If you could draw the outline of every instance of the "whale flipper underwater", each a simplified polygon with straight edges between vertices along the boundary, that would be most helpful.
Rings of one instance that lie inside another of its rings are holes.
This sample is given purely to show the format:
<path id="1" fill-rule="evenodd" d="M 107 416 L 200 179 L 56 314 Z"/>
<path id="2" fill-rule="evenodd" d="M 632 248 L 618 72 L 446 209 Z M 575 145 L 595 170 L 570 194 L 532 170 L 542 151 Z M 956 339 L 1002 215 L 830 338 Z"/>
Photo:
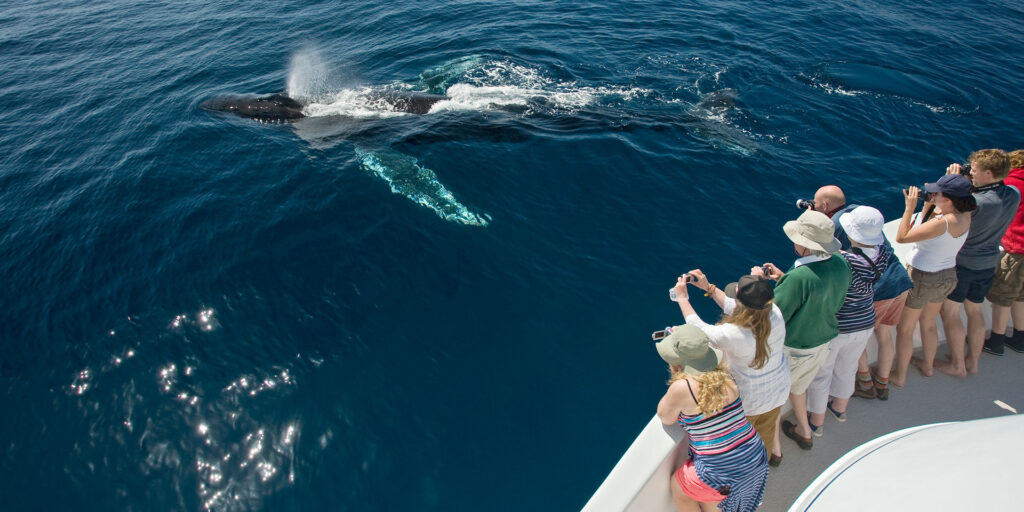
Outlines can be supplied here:
<path id="1" fill-rule="evenodd" d="M 200 103 L 200 109 L 231 113 L 244 118 L 273 123 L 291 122 L 306 117 L 303 111 L 305 104 L 283 93 L 264 96 L 229 96 L 210 99 Z M 435 103 L 449 99 L 443 95 L 415 92 L 384 90 L 370 92 L 369 99 L 383 103 L 391 111 L 423 115 L 429 112 Z"/>

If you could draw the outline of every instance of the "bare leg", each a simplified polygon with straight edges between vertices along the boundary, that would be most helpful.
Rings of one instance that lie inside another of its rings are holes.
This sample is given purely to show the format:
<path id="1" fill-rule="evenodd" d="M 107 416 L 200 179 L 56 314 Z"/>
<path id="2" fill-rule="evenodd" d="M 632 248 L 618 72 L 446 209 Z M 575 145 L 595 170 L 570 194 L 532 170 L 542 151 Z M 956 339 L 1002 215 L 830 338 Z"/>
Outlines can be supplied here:
<path id="1" fill-rule="evenodd" d="M 878 347 L 878 357 L 876 365 L 876 375 L 884 379 L 888 378 L 892 369 L 895 352 L 892 334 L 892 326 L 884 325 L 877 325 L 874 330 L 875 335 Z M 862 357 L 865 366 L 859 371 L 867 371 L 867 358 L 865 353 Z"/>
<path id="2" fill-rule="evenodd" d="M 922 309 L 915 309 L 905 305 L 901 315 L 897 328 L 896 349 L 896 362 L 895 371 L 891 374 L 890 382 L 897 387 L 904 387 L 906 380 L 906 376 L 913 353 L 913 334 L 922 313 Z"/>
<path id="3" fill-rule="evenodd" d="M 1011 314 L 1013 322 L 1013 328 L 1016 330 L 1020 330 L 1024 331 L 1024 302 L 1013 302 L 1011 306 Z"/>
<path id="4" fill-rule="evenodd" d="M 795 416 L 797 433 L 804 438 L 809 438 L 812 436 L 807 417 L 806 400 L 806 391 L 804 393 L 797 395 L 791 393 L 790 396 L 791 403 L 793 407 L 793 413 Z"/>
<path id="5" fill-rule="evenodd" d="M 991 330 L 992 334 L 1003 334 L 1005 335 L 1008 322 L 1010 318 L 1011 307 L 1007 306 L 998 306 L 992 303 L 992 325 Z"/>
<path id="6" fill-rule="evenodd" d="M 825 413 L 811 413 L 810 416 L 809 423 L 814 425 L 816 427 L 822 427 L 825 419 Z"/>
<path id="7" fill-rule="evenodd" d="M 849 400 L 848 398 L 844 399 L 840 398 L 832 398 L 831 405 L 832 409 L 839 413 L 845 412 L 848 406 Z"/>
<path id="8" fill-rule="evenodd" d="M 938 345 L 937 323 L 936 322 L 944 303 L 927 303 L 921 311 L 920 321 L 919 319 L 922 344 L 922 358 L 916 364 L 922 375 L 926 377 L 931 377 L 933 373 L 933 367 Z"/>
<path id="9" fill-rule="evenodd" d="M 674 503 L 677 511 L 680 512 L 701 512 L 701 508 L 697 501 L 694 500 L 687 495 L 685 493 L 680 486 L 673 471 L 670 486 Z"/>
<path id="10" fill-rule="evenodd" d="M 965 299 L 964 306 L 967 317 L 967 331 L 968 353 L 965 359 L 966 371 L 971 374 L 976 374 L 978 371 L 978 364 L 984 343 L 986 327 L 982 311 L 982 305 Z"/>
<path id="11" fill-rule="evenodd" d="M 962 377 L 966 376 L 964 345 L 966 337 L 960 314 L 962 304 L 946 299 L 942 304 L 940 313 L 950 353 L 950 360 L 948 364 L 940 363 L 939 368 L 942 372 L 953 376 Z M 924 321 L 922 318 L 922 326 Z"/>
<path id="12" fill-rule="evenodd" d="M 699 502 L 699 505 L 702 512 L 717 512 L 718 508 L 718 504 L 722 501 L 718 501 L 714 502 Z"/>

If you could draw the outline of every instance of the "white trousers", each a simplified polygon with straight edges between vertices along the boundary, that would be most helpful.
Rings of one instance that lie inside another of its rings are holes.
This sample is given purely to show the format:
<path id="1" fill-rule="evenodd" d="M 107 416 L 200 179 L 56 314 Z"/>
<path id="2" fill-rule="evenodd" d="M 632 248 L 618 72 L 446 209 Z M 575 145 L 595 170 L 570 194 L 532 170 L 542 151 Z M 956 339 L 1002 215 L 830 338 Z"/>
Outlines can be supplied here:
<path id="1" fill-rule="evenodd" d="M 828 343 L 828 353 L 807 391 L 807 410 L 812 413 L 824 413 L 830 396 L 846 399 L 853 395 L 859 359 L 874 329 L 869 328 L 864 330 L 851 333 L 842 333 Z"/>

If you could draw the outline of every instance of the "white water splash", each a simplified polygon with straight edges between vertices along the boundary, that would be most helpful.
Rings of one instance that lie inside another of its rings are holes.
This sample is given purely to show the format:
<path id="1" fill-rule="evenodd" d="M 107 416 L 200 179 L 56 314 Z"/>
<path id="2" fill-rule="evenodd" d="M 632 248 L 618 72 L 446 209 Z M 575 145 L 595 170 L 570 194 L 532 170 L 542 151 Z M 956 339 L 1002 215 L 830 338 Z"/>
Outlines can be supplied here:
<path id="1" fill-rule="evenodd" d="M 293 55 L 290 61 L 287 80 L 287 92 L 289 96 L 300 100 L 311 101 L 318 100 L 328 95 L 335 85 L 330 67 L 317 48 L 307 47 Z"/>

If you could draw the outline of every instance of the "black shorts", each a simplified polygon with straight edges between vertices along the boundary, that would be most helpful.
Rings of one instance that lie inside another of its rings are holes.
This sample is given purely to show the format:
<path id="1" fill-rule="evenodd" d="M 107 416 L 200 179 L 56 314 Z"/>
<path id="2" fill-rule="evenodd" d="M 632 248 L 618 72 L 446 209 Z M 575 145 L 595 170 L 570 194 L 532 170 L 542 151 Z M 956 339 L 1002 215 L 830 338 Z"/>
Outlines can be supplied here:
<path id="1" fill-rule="evenodd" d="M 984 303 L 985 297 L 992 285 L 995 273 L 995 268 L 980 270 L 976 270 L 970 269 L 957 265 L 956 270 L 958 280 L 956 286 L 953 290 L 947 297 L 951 301 L 962 303 L 965 299 L 974 303 Z"/>

